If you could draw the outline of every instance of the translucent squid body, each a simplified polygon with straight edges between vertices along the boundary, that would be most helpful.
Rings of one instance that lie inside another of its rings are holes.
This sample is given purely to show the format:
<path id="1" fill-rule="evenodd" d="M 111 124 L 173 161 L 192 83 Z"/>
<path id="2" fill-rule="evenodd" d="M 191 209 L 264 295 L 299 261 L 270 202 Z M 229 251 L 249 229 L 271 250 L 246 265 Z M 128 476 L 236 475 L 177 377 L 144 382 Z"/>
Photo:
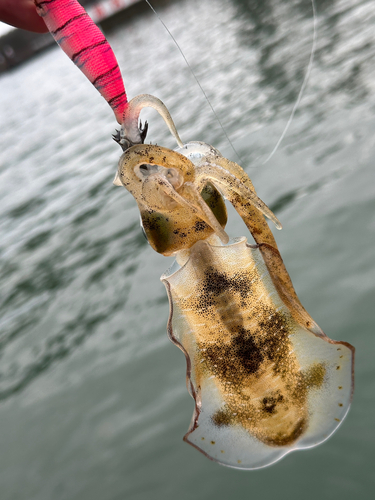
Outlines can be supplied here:
<path id="1" fill-rule="evenodd" d="M 197 141 L 183 145 L 165 105 L 153 96 L 141 95 L 128 102 L 115 56 L 103 35 L 75 0 L 37 0 L 36 5 L 55 39 L 95 86 L 111 106 L 121 127 L 115 138 L 123 149 L 114 183 L 127 189 L 134 197 L 138 205 L 146 237 L 154 250 L 166 256 L 175 255 L 177 260 L 161 278 L 166 287 L 170 304 L 168 336 L 186 355 L 188 389 L 196 403 L 190 427 L 184 439 L 210 458 L 228 466 L 245 469 L 259 468 L 273 463 L 291 451 L 314 446 L 326 440 L 340 424 L 348 411 L 353 391 L 354 349 L 349 343 L 330 340 L 300 304 L 264 215 L 281 228 L 278 219 L 257 196 L 249 177 L 239 165 L 226 159 L 212 146 Z M 140 110 L 146 106 L 154 107 L 162 115 L 180 147 L 175 151 L 158 146 L 143 144 L 148 129 L 138 125 Z M 232 204 L 247 226 L 255 241 L 252 245 L 243 237 L 230 241 L 225 231 L 227 215 L 224 197 Z"/>
<path id="2" fill-rule="evenodd" d="M 165 255 L 176 255 L 176 262 L 161 278 L 166 287 L 170 302 L 169 337 L 185 354 L 187 363 L 187 386 L 195 402 L 195 409 L 189 430 L 184 439 L 209 457 L 225 465 L 245 469 L 259 468 L 271 464 L 292 450 L 314 446 L 326 440 L 339 425 L 349 408 L 353 387 L 353 348 L 350 344 L 330 340 L 308 314 L 299 302 L 272 235 L 263 215 L 279 224 L 275 216 L 257 196 L 250 180 L 240 166 L 224 158 L 211 146 L 201 143 L 189 143 L 175 151 L 157 146 L 137 145 L 125 151 L 120 160 L 115 183 L 126 187 L 136 200 L 141 214 L 143 227 L 150 244 L 156 251 Z M 256 243 L 250 246 L 244 236 L 229 242 L 224 230 L 227 218 L 223 196 L 230 201 L 246 223 Z"/>

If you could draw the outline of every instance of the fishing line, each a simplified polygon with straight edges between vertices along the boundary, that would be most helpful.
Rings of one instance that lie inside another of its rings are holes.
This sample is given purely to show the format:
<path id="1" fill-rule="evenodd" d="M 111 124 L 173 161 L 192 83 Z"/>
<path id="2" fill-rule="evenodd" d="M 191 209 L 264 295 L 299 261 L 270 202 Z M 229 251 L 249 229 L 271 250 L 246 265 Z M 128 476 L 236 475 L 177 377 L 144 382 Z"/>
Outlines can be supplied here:
<path id="1" fill-rule="evenodd" d="M 317 22 L 315 0 L 311 0 L 313 16 L 313 33 L 311 51 L 308 66 L 297 98 L 285 127 L 279 139 L 271 152 L 262 163 L 262 165 L 266 164 L 273 156 L 287 133 L 293 119 L 296 111 L 298 108 L 308 81 L 311 72 L 316 46 Z M 239 154 L 235 148 L 213 106 L 200 82 L 177 41 L 160 16 L 151 4 L 149 0 L 145 0 L 145 1 L 159 20 L 173 41 L 183 58 L 196 82 L 203 94 L 223 132 L 231 147 L 237 157 L 242 164 L 242 160 Z"/>
<path id="2" fill-rule="evenodd" d="M 273 149 L 266 159 L 262 162 L 262 166 L 269 161 L 277 150 L 280 144 L 284 138 L 294 117 L 296 111 L 300 103 L 301 99 L 309 78 L 313 62 L 315 51 L 316 42 L 317 24 L 316 13 L 315 0 L 311 0 L 312 4 L 313 18 L 313 37 L 311 50 L 309 62 L 303 82 L 299 93 L 287 123 L 278 141 Z"/>
<path id="3" fill-rule="evenodd" d="M 194 71 L 190 65 L 180 46 L 175 38 L 162 19 L 151 4 L 149 0 L 145 0 L 146 2 L 157 17 L 165 29 L 172 39 L 177 48 L 181 54 L 191 73 L 196 82 L 203 94 L 214 115 L 222 130 L 232 149 L 240 162 L 241 164 L 242 160 L 239 154 L 236 150 L 225 129 L 221 121 L 209 99 L 206 93 L 198 79 Z"/>

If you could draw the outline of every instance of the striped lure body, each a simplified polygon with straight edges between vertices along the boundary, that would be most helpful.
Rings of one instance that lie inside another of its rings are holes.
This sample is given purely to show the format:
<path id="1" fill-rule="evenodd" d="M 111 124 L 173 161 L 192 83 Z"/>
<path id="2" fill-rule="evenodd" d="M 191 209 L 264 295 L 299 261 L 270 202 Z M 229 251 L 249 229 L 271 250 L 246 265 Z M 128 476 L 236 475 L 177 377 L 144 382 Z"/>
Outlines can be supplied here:
<path id="1" fill-rule="evenodd" d="M 113 110 L 119 124 L 123 123 L 123 115 L 128 101 L 126 95 L 122 77 L 116 58 L 111 47 L 103 34 L 91 19 L 82 6 L 75 0 L 35 0 L 38 15 L 42 16 L 49 30 L 62 49 L 79 68 L 106 100 Z"/>

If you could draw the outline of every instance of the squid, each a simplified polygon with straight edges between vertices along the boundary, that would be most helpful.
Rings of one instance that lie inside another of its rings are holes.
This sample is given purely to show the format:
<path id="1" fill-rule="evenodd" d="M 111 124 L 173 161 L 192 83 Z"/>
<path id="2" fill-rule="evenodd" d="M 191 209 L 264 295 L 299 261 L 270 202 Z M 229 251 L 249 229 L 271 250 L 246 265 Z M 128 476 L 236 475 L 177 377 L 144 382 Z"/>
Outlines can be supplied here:
<path id="1" fill-rule="evenodd" d="M 119 67 L 110 45 L 82 7 L 74 0 L 35 0 L 36 7 L 56 41 L 109 103 L 121 128 L 113 137 L 123 149 L 113 184 L 126 188 L 135 199 L 140 212 L 142 228 L 151 247 L 160 254 L 175 257 L 175 262 L 161 277 L 169 297 L 170 311 L 167 329 L 169 338 L 186 356 L 186 386 L 196 405 L 185 440 L 209 458 L 225 466 L 248 470 L 270 465 L 292 451 L 316 446 L 326 440 L 339 426 L 349 410 L 353 392 L 354 368 L 354 347 L 346 342 L 331 340 L 310 316 L 299 301 L 266 218 L 282 229 L 279 220 L 258 196 L 248 175 L 238 164 L 225 158 L 213 146 L 197 141 L 183 143 L 165 105 L 157 98 L 146 94 L 138 96 L 128 102 Z M 157 109 L 178 143 L 174 151 L 161 146 L 144 144 L 148 126 L 139 121 L 140 111 L 146 106 Z M 231 203 L 248 228 L 255 243 L 248 243 L 246 236 L 230 240 L 225 230 L 228 221 L 225 200 Z"/>

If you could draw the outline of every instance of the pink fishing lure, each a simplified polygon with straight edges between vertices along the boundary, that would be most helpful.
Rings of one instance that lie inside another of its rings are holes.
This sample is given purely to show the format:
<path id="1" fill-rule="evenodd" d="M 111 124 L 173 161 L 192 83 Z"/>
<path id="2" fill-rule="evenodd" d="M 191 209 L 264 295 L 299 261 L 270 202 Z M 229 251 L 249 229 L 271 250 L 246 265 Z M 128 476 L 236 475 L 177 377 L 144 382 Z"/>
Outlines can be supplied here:
<path id="1" fill-rule="evenodd" d="M 42 1 L 34 0 L 39 15 L 44 19 L 46 25 L 56 41 L 69 57 L 80 69 L 105 99 L 114 111 L 118 123 L 122 124 L 124 112 L 128 102 L 120 69 L 115 56 L 106 38 L 89 16 L 83 7 L 75 0 L 46 0 Z"/>

